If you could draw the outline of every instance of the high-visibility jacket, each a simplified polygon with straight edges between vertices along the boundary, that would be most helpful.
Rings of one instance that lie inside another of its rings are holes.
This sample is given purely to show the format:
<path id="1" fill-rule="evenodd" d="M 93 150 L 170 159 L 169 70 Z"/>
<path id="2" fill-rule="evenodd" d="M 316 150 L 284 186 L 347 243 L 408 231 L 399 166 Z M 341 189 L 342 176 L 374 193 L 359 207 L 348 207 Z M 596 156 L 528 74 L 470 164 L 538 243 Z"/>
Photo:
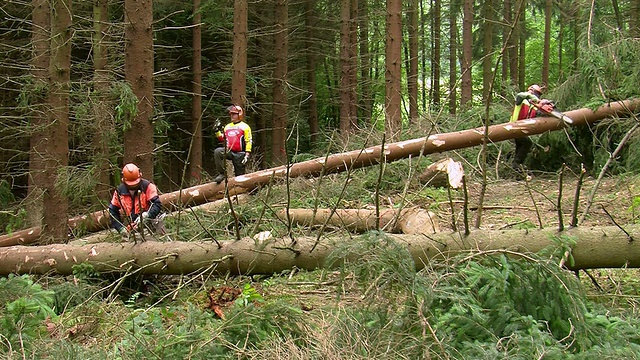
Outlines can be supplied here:
<path id="1" fill-rule="evenodd" d="M 139 188 L 134 191 L 130 191 L 124 183 L 120 184 L 114 192 L 109 206 L 109 210 L 111 217 L 111 222 L 114 229 L 118 231 L 124 226 L 134 221 L 145 211 L 147 211 L 150 219 L 155 219 L 161 210 L 161 203 L 156 185 L 145 179 L 141 179 Z"/>
<path id="2" fill-rule="evenodd" d="M 216 134 L 219 141 L 223 142 L 226 138 L 226 146 L 229 151 L 238 152 L 251 152 L 252 148 L 252 134 L 250 126 L 243 121 L 236 123 L 230 122 L 223 128 L 224 136 L 221 131 Z"/>
<path id="3" fill-rule="evenodd" d="M 532 118 L 536 116 L 537 110 L 533 105 L 532 107 L 532 102 L 538 102 L 539 98 L 535 95 L 527 91 L 516 94 L 515 106 L 511 117 L 510 122 L 513 122 L 524 119 Z"/>

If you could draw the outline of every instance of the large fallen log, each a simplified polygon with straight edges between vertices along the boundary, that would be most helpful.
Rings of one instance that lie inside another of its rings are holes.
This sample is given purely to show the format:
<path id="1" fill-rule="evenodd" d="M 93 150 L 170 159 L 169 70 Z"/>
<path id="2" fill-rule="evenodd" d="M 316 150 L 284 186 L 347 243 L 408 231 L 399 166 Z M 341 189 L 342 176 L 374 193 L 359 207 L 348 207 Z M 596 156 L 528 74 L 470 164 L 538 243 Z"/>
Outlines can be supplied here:
<path id="1" fill-rule="evenodd" d="M 360 233 L 376 229 L 377 224 L 380 230 L 393 233 L 416 234 L 432 234 L 439 231 L 437 216 L 430 211 L 412 206 L 399 212 L 395 209 L 380 209 L 379 216 L 375 210 L 365 209 L 316 209 L 292 209 L 279 211 L 277 216 L 284 221 L 290 220 L 295 224 L 306 226 L 321 225 L 329 225 Z"/>
<path id="2" fill-rule="evenodd" d="M 229 179 L 228 184 L 229 193 L 233 195 L 250 191 L 267 184 L 274 178 L 309 176 L 315 176 L 380 164 L 380 160 L 391 162 L 406 158 L 481 145 L 484 141 L 484 127 L 432 135 L 416 139 L 386 144 L 384 148 L 378 146 L 337 154 L 293 164 L 289 168 L 282 166 L 264 170 Z M 540 117 L 515 122 L 493 125 L 488 128 L 488 141 L 495 142 L 524 137 L 562 129 L 566 126 L 564 122 L 553 117 Z M 161 195 L 161 201 L 167 208 L 174 210 L 223 198 L 225 191 L 225 184 L 208 183 Z M 594 111 L 587 108 L 565 112 L 574 122 L 574 127 L 597 121 L 611 116 L 632 113 L 640 104 L 640 98 L 603 105 Z M 88 232 L 98 231 L 108 227 L 108 215 L 104 210 L 70 219 L 68 225 L 71 231 L 80 228 Z M 32 243 L 40 237 L 41 230 L 38 226 L 0 237 L 0 246 L 7 246 Z M 67 238 L 59 241 L 66 242 Z"/>
<path id="3" fill-rule="evenodd" d="M 312 270 L 325 266 L 325 259 L 343 238 L 323 238 L 317 245 L 314 237 L 297 237 L 294 245 L 290 239 L 268 239 L 263 241 L 247 238 L 237 241 L 222 242 L 220 247 L 214 242 L 146 242 L 135 245 L 131 243 L 103 243 L 80 246 L 61 244 L 34 247 L 18 246 L 0 248 L 0 276 L 12 273 L 27 274 L 72 274 L 74 264 L 89 263 L 99 272 L 128 272 L 135 271 L 145 274 L 190 274 L 198 272 L 210 272 L 220 274 L 271 274 L 294 268 Z M 419 270 L 431 262 L 462 253 L 476 253 L 482 251 L 507 251 L 523 253 L 537 252 L 554 244 L 553 237 L 567 236 L 577 240 L 572 250 L 573 262 L 566 262 L 566 266 L 573 270 L 595 268 L 640 268 L 640 243 L 629 238 L 640 238 L 640 225 L 632 225 L 625 229 L 627 233 L 616 227 L 575 228 L 559 233 L 551 229 L 535 230 L 508 230 L 500 231 L 476 230 L 466 237 L 461 233 L 440 233 L 429 235 L 388 235 L 394 240 L 407 247 Z"/>

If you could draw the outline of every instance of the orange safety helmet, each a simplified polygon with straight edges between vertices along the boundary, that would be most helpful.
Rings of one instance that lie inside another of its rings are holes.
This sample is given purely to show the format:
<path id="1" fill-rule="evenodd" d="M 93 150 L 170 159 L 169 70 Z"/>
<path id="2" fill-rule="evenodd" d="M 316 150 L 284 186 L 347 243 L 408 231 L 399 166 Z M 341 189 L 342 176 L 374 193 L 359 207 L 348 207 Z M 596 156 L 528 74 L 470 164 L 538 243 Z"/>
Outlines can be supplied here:
<path id="1" fill-rule="evenodd" d="M 128 163 L 123 167 L 122 172 L 122 181 L 128 186 L 135 186 L 139 184 L 141 180 L 142 176 L 139 167 L 132 163 Z"/>
<path id="2" fill-rule="evenodd" d="M 539 85 L 535 84 L 532 84 L 528 89 L 529 92 L 534 93 L 538 96 L 542 95 L 542 89 Z"/>
<path id="3" fill-rule="evenodd" d="M 243 121 L 244 119 L 244 113 L 243 108 L 237 105 L 232 105 L 227 108 L 229 114 L 235 113 L 239 115 L 238 116 L 239 121 Z"/>

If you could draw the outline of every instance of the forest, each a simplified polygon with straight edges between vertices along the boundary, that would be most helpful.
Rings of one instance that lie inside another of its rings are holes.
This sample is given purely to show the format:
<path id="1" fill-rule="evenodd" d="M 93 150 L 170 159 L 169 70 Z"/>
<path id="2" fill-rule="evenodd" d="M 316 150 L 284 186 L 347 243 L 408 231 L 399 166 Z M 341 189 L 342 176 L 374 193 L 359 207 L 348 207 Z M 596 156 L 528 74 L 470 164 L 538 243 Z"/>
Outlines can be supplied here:
<path id="1" fill-rule="evenodd" d="M 587 1 L 583 0 L 409 0 L 189 1 L 145 0 L 4 0 L 0 6 L 0 287 L 0 356 L 9 359 L 71 358 L 164 359 L 545 359 L 640 358 L 639 312 L 640 220 L 639 132 L 640 78 L 640 0 Z M 121 181 L 123 165 L 134 162 L 159 189 L 166 234 L 140 232 L 125 240 L 109 226 L 108 204 Z M 245 175 L 234 177 L 230 162 L 219 184 L 214 159 L 219 124 L 229 122 L 228 106 L 240 106 L 253 133 L 253 147 Z M 530 119 L 510 123 L 516 95 L 534 83 L 570 123 L 541 113 Z M 533 140 L 523 167 L 514 168 L 514 138 Z"/>

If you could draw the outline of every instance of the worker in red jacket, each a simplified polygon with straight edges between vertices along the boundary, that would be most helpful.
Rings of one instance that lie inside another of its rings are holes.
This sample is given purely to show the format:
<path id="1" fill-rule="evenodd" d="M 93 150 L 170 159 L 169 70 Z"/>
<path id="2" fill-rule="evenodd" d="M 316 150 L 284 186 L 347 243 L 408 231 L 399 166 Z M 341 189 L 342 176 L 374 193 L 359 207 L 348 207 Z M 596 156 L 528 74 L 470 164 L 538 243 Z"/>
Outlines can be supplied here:
<path id="1" fill-rule="evenodd" d="M 543 91 L 539 85 L 533 84 L 524 92 L 517 93 L 515 99 L 515 104 L 510 122 L 526 119 L 533 118 L 540 115 L 540 113 L 548 112 L 552 107 L 552 102 L 548 100 L 542 100 L 541 98 Z M 512 168 L 519 172 L 524 168 L 524 162 L 533 145 L 532 140 L 527 137 L 515 138 L 515 152 L 512 163 Z"/>
<path id="2" fill-rule="evenodd" d="M 142 173 L 138 166 L 132 163 L 128 163 L 123 167 L 122 172 L 121 184 L 115 189 L 112 199 L 108 208 L 111 218 L 111 223 L 113 228 L 120 233 L 123 238 L 128 239 L 130 234 L 135 230 L 142 230 L 142 226 L 155 230 L 163 229 L 160 216 L 162 206 L 156 185 L 146 179 L 142 178 Z"/>
<path id="3" fill-rule="evenodd" d="M 232 105 L 226 109 L 229 113 L 231 120 L 222 130 L 216 133 L 217 139 L 224 145 L 217 147 L 214 151 L 214 157 L 216 170 L 218 174 L 213 180 L 217 183 L 222 182 L 225 178 L 225 159 L 231 160 L 234 168 L 234 174 L 237 176 L 245 174 L 246 166 L 252 150 L 252 134 L 250 126 L 244 122 L 244 110 L 239 105 Z"/>

